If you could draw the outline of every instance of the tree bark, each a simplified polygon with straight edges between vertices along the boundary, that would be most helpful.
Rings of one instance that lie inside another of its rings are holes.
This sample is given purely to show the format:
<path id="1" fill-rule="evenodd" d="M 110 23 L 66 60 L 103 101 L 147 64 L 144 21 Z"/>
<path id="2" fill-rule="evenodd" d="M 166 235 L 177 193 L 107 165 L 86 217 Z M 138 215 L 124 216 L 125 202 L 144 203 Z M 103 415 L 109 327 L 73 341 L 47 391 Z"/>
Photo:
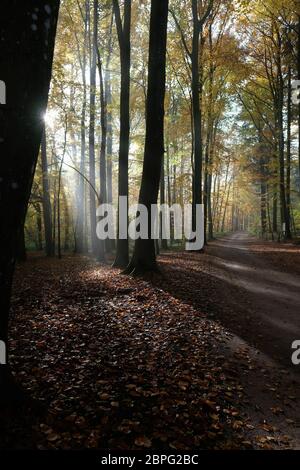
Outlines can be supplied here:
<path id="1" fill-rule="evenodd" d="M 165 202 L 165 180 L 164 161 L 164 157 L 163 155 L 162 164 L 161 174 L 160 191 L 160 204 L 161 206 L 166 203 Z M 160 228 L 161 248 L 165 251 L 168 247 L 167 241 L 164 237 L 163 239 L 163 234 L 165 231 L 165 221 L 163 217 L 163 214 L 161 212 L 160 217 Z"/>
<path id="2" fill-rule="evenodd" d="M 52 213 L 50 196 L 49 187 L 49 178 L 47 156 L 46 134 L 45 125 L 44 127 L 41 146 L 41 153 L 42 175 L 43 197 L 43 216 L 44 220 L 45 240 L 45 250 L 48 257 L 54 256 L 54 245 L 52 235 Z"/>
<path id="3" fill-rule="evenodd" d="M 297 55 L 297 70 L 298 80 L 300 80 L 300 15 L 298 15 L 298 36 Z M 300 103 L 299 101 L 298 108 L 298 170 L 299 174 L 298 175 L 300 181 Z M 300 187 L 300 182 L 299 184 L 299 189 Z"/>
<path id="4" fill-rule="evenodd" d="M 142 239 L 140 238 L 136 240 L 132 259 L 126 271 L 134 275 L 157 269 L 155 247 L 155 243 L 151 236 L 151 205 L 157 203 L 164 150 L 164 105 L 166 73 L 166 54 L 167 34 L 168 12 L 168 0 L 163 1 L 159 0 L 151 0 L 150 34 L 149 47 L 148 78 L 148 87 L 146 109 L 146 133 L 144 155 L 143 171 L 139 199 L 139 203 L 145 205 L 148 211 L 148 239 Z"/>
<path id="5" fill-rule="evenodd" d="M 202 165 L 203 161 L 202 148 L 202 114 L 200 104 L 200 98 L 199 91 L 200 93 L 199 68 L 199 45 L 201 29 L 202 27 L 199 21 L 198 14 L 198 0 L 192 0 L 193 24 L 192 53 L 191 52 L 192 68 L 192 99 L 193 121 L 194 149 L 194 168 L 193 209 L 193 230 L 195 230 L 195 222 L 194 218 L 196 213 L 196 204 L 202 204 Z"/>
<path id="6" fill-rule="evenodd" d="M 120 132 L 119 157 L 118 195 L 127 197 L 128 202 L 128 170 L 129 148 L 130 124 L 130 75 L 131 53 L 130 35 L 131 27 L 131 0 L 127 0 L 124 4 L 124 24 L 122 25 L 119 3 L 118 0 L 113 0 L 113 5 L 116 24 L 120 51 L 121 71 L 121 85 L 120 108 Z M 119 234 L 119 225 L 117 228 L 117 246 L 116 257 L 114 263 L 114 267 L 124 268 L 128 265 L 129 259 L 129 250 L 128 237 L 125 239 L 120 239 Z"/>
<path id="7" fill-rule="evenodd" d="M 291 211 L 291 135 L 292 113 L 292 89 L 291 78 L 292 80 L 291 71 L 291 66 L 289 63 L 288 70 L 288 74 L 287 107 L 287 130 L 286 153 L 286 194 L 287 216 L 289 223 L 289 227 L 290 229 Z M 291 239 L 291 228 L 290 230 L 289 235 Z"/>
<path id="8" fill-rule="evenodd" d="M 89 180 L 92 186 L 89 187 L 90 207 L 90 216 L 91 238 L 91 244 L 92 252 L 97 258 L 98 252 L 98 241 L 96 231 L 96 201 L 95 194 L 93 187 L 95 188 L 96 181 L 95 168 L 95 117 L 96 95 L 96 78 L 97 56 L 98 26 L 98 0 L 94 0 L 93 5 L 93 25 L 91 58 L 90 75 L 90 112 L 89 135 Z"/>
<path id="9" fill-rule="evenodd" d="M 83 86 L 83 93 L 81 115 L 80 131 L 81 139 L 80 173 L 85 176 L 86 147 L 86 119 L 87 97 L 86 76 L 87 54 L 88 30 L 89 6 L 89 1 L 86 0 L 85 5 L 84 28 L 84 42 L 81 66 L 81 71 Z M 84 225 L 85 223 L 85 181 L 83 177 L 79 177 L 78 194 L 78 209 L 76 229 L 76 252 L 83 253 L 86 251 L 86 241 Z"/>
<path id="10" fill-rule="evenodd" d="M 37 0 L 22 2 L 15 0 L 4 0 L 1 5 L 0 28 L 0 70 L 7 89 L 7 101 L 0 109 L 1 146 L 0 175 L 0 189 L 1 193 L 0 204 L 1 217 L 0 232 L 0 340 L 7 345 L 9 312 L 12 281 L 15 262 L 18 236 L 24 222 L 44 125 L 42 117 L 46 110 L 52 65 L 59 1 L 53 0 L 50 7 L 48 2 Z M 7 348 L 6 349 L 6 365 L 0 365 L 0 399 L 4 401 L 20 398 L 20 393 L 14 385 L 9 370 Z M 33 13 L 37 19 L 32 18 Z"/>

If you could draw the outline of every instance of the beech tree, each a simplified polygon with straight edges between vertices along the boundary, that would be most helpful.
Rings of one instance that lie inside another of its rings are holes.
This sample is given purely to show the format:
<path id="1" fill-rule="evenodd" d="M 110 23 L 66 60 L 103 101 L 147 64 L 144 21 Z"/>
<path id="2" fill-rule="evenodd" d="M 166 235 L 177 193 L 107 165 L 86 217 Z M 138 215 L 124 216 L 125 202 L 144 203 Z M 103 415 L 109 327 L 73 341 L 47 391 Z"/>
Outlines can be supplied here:
<path id="1" fill-rule="evenodd" d="M 149 49 L 148 70 L 148 83 L 146 113 L 146 132 L 144 154 L 143 169 L 139 200 L 139 204 L 143 204 L 148 209 L 148 238 L 144 239 L 140 238 L 136 240 L 132 259 L 126 270 L 127 273 L 136 274 L 157 269 L 155 247 L 155 242 L 151 236 L 151 205 L 157 203 L 162 165 L 164 152 L 164 106 L 166 74 L 166 56 L 167 34 L 168 12 L 168 0 L 151 0 L 151 7 Z"/>
<path id="2" fill-rule="evenodd" d="M 0 236 L 1 243 L 0 258 L 0 339 L 6 346 L 6 364 L 0 365 L 0 394 L 1 400 L 17 398 L 18 393 L 10 375 L 7 351 L 8 329 L 11 288 L 16 256 L 17 241 L 23 226 L 41 141 L 44 124 L 43 118 L 47 104 L 59 7 L 59 0 L 49 2 L 38 0 L 29 0 L 22 2 L 15 0 L 4 0 L 1 5 L 0 30 L 0 69 L 1 77 L 6 87 L 6 102 L 1 104 L 0 124 L 1 134 L 0 145 L 2 157 L 0 163 L 0 189 L 1 193 L 0 204 L 1 215 Z"/>
<path id="3" fill-rule="evenodd" d="M 131 51 L 130 40 L 131 18 L 131 0 L 124 1 L 124 19 L 122 23 L 120 8 L 118 0 L 113 0 L 113 6 L 116 25 L 120 50 L 121 72 L 121 84 L 120 107 L 120 131 L 119 154 L 119 163 L 118 192 L 119 196 L 124 196 L 128 198 L 128 169 L 129 147 L 130 123 L 130 63 L 131 59 L 130 55 Z M 120 239 L 119 234 L 119 229 L 118 227 L 116 257 L 114 263 L 114 267 L 118 267 L 123 268 L 127 266 L 129 259 L 129 252 L 128 239 Z"/>
<path id="4" fill-rule="evenodd" d="M 49 182 L 48 163 L 47 159 L 46 136 L 46 132 L 44 127 L 41 146 L 41 160 L 42 172 L 43 194 L 43 212 L 44 216 L 45 238 L 45 249 L 47 256 L 54 256 L 54 245 L 52 237 L 52 221 L 51 204 L 49 188 Z"/>

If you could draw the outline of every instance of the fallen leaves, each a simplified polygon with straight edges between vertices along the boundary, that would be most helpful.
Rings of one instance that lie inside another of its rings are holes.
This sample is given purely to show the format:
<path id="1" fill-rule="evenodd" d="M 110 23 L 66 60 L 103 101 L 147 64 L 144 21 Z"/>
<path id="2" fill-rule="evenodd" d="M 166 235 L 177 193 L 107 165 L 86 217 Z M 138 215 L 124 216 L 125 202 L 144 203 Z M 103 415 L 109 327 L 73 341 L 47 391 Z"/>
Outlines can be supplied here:
<path id="1" fill-rule="evenodd" d="M 42 260 L 29 262 L 21 268 L 29 271 L 17 278 L 18 297 L 13 300 L 14 318 L 11 327 L 12 340 L 11 345 L 14 371 L 22 385 L 33 397 L 45 404 L 45 411 L 41 416 L 28 414 L 26 428 L 12 421 L 5 429 L 6 439 L 0 442 L 0 447 L 10 446 L 49 449 L 109 448 L 123 450 L 143 448 L 190 450 L 195 447 L 217 449 L 246 448 L 275 444 L 265 435 L 264 440 L 250 439 L 245 433 L 253 429 L 236 405 L 244 400 L 244 392 L 233 364 L 228 362 L 222 351 L 221 345 L 226 335 L 221 326 L 184 301 L 169 293 L 161 279 L 158 287 L 144 280 L 127 278 L 107 267 L 96 266 L 87 258 L 67 257 L 62 262 L 55 260 Z M 248 351 L 240 350 L 237 354 L 251 367 Z M 27 291 L 27 283 L 31 285 L 30 296 L 21 293 Z M 193 287 L 186 286 L 191 294 Z"/>
<path id="2" fill-rule="evenodd" d="M 152 441 L 148 438 L 145 436 L 139 436 L 141 437 L 137 437 L 134 442 L 137 446 L 146 448 L 150 448 L 152 444 Z"/>

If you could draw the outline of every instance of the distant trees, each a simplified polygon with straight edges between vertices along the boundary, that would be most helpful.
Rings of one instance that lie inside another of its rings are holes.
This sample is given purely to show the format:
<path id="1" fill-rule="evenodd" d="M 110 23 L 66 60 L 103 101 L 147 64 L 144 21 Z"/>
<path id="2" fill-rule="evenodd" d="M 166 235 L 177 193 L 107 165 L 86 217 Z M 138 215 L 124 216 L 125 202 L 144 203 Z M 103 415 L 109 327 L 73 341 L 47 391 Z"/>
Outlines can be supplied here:
<path id="1" fill-rule="evenodd" d="M 45 1 L 35 0 L 20 3 L 16 0 L 2 2 L 0 22 L 0 62 L 1 78 L 6 83 L 7 95 L 7 103 L 1 106 L 1 141 L 0 184 L 1 195 L 0 202 L 1 217 L 0 232 L 1 247 L 0 252 L 0 339 L 7 344 L 8 334 L 8 324 L 11 287 L 16 255 L 17 244 L 24 221 L 44 126 L 43 117 L 46 109 L 51 73 L 56 28 L 59 6 L 59 0 L 54 0 L 50 3 Z M 9 372 L 9 365 L 0 365 L 0 395 L 3 400 L 13 398 L 15 390 Z"/>
<path id="2" fill-rule="evenodd" d="M 246 67 L 251 74 L 249 79 L 244 80 L 243 87 L 243 97 L 239 95 L 243 106 L 256 130 L 259 165 L 260 171 L 256 170 L 258 177 L 261 181 L 261 233 L 264 237 L 267 232 L 271 232 L 273 238 L 278 237 L 291 238 L 294 224 L 292 189 L 292 184 L 295 179 L 295 168 L 293 164 L 292 147 L 292 124 L 294 114 L 291 101 L 291 83 L 293 75 L 297 78 L 297 51 L 298 37 L 297 32 L 298 18 L 294 4 L 290 1 L 285 5 L 274 3 L 261 8 L 253 9 L 251 13 L 253 21 L 249 26 L 249 46 L 247 50 L 247 58 Z"/>

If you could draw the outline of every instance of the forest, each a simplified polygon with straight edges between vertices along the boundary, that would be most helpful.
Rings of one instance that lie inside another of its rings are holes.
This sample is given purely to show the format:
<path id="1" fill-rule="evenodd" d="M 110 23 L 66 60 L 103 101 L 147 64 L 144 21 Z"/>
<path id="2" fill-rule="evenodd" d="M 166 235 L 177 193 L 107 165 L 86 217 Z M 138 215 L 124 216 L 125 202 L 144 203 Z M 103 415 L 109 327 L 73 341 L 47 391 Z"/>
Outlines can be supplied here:
<path id="1" fill-rule="evenodd" d="M 4 0 L 0 20 L 0 211 L 0 449 L 154 451 L 300 449 L 299 414 L 300 320 L 300 2 L 296 0 L 26 0 Z M 153 206 L 157 207 L 155 237 L 153 232 Z"/>

